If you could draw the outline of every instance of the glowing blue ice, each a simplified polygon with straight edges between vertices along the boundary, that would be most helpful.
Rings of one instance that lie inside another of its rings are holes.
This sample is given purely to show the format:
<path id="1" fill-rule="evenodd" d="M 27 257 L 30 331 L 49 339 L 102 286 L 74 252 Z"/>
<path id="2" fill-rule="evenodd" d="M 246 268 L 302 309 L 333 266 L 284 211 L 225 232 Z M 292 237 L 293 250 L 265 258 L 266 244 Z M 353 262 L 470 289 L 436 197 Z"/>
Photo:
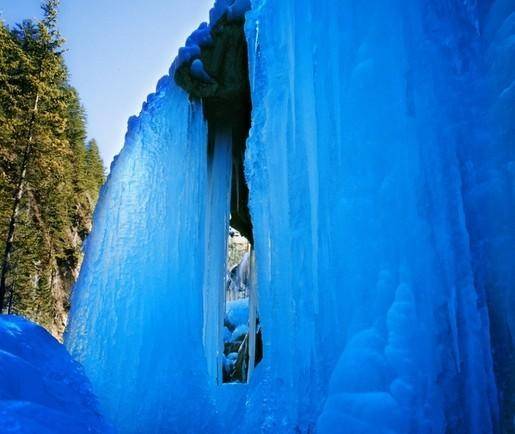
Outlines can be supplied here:
<path id="1" fill-rule="evenodd" d="M 207 132 L 200 105 L 194 103 L 170 80 L 164 80 L 139 117 L 130 122 L 126 143 L 101 194 L 79 281 L 75 289 L 67 345 L 84 365 L 107 415 L 122 432 L 222 432 L 419 433 L 487 433 L 510 429 L 514 417 L 515 245 L 514 1 L 508 0 L 487 2 L 450 1 L 376 1 L 254 0 L 246 22 L 253 110 L 245 164 L 254 230 L 260 317 L 264 342 L 264 358 L 247 385 L 218 386 L 212 372 L 220 363 L 216 345 L 223 282 L 228 183 L 222 169 L 230 166 L 230 155 L 218 155 L 213 177 L 207 155 Z M 211 23 L 225 13 L 231 2 L 218 0 L 211 14 Z"/>
<path id="2" fill-rule="evenodd" d="M 3 314 L 0 318 L 0 371 L 2 379 L 0 383 L 0 433 L 33 434 L 67 434 L 71 433 L 82 434 L 104 434 L 112 432 L 98 413 L 96 400 L 90 386 L 79 365 L 73 361 L 63 346 L 58 342 L 43 328 L 20 317 Z"/>

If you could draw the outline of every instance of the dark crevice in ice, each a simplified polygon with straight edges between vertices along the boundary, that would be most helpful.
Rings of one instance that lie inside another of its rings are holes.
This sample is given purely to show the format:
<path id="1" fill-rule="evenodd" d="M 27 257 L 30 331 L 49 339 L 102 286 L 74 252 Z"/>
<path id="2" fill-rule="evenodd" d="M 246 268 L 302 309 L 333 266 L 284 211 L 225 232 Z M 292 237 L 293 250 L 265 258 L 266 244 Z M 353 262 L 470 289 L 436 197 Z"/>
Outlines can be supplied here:
<path id="1" fill-rule="evenodd" d="M 208 123 L 208 153 L 212 155 L 216 132 L 222 130 L 232 130 L 232 162 L 231 217 L 230 225 L 236 229 L 253 244 L 252 224 L 248 207 L 249 192 L 244 173 L 244 155 L 251 122 L 251 112 L 252 108 L 249 79 L 247 49 L 243 20 L 229 20 L 224 15 L 211 30 L 212 42 L 202 47 L 199 58 L 182 64 L 177 68 L 174 77 L 177 84 L 187 91 L 192 98 L 201 99 L 203 103 L 204 113 Z M 200 72 L 195 73 L 195 66 L 199 66 Z"/>

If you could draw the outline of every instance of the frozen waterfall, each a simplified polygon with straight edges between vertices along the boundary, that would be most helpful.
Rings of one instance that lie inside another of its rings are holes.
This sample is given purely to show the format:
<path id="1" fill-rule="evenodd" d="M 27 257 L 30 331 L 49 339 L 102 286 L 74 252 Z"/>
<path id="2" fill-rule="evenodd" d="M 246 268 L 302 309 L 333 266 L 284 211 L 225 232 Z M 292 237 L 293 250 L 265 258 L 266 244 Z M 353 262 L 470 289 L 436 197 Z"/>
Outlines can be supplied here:
<path id="1" fill-rule="evenodd" d="M 515 2 L 508 0 L 361 1 L 253 0 L 245 22 L 253 119 L 245 155 L 245 174 L 249 189 L 264 357 L 248 384 L 219 385 L 223 285 L 230 196 L 230 138 L 221 134 L 213 155 L 207 155 L 208 127 L 200 100 L 189 97 L 172 79 L 176 66 L 193 62 L 212 41 L 204 24 L 190 39 L 170 75 L 162 79 L 137 118 L 131 118 L 124 148 L 114 163 L 99 202 L 80 277 L 75 289 L 66 343 L 73 356 L 84 365 L 107 419 L 123 433 L 263 432 L 268 433 L 496 433 L 514 430 L 515 392 Z M 245 1 L 217 0 L 211 22 L 240 11 Z M 205 63 L 197 62 L 191 74 L 207 88 L 218 80 Z"/>

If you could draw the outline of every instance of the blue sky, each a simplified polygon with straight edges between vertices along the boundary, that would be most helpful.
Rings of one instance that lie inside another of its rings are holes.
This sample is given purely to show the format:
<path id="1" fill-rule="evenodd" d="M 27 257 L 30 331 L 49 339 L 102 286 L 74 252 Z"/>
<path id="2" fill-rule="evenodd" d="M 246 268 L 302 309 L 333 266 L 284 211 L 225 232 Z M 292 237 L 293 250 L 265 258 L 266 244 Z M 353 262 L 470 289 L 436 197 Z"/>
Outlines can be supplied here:
<path id="1" fill-rule="evenodd" d="M 71 82 L 78 90 L 88 115 L 88 135 L 97 139 L 106 165 L 108 167 L 113 157 L 122 148 L 128 117 L 138 113 L 148 93 L 153 92 L 158 79 L 166 73 L 179 48 L 200 22 L 208 20 L 208 11 L 215 0 L 61 0 L 60 30 L 67 41 L 66 59 L 71 75 Z M 9 25 L 27 18 L 40 18 L 39 0 L 0 0 L 0 11 L 2 19 Z"/>

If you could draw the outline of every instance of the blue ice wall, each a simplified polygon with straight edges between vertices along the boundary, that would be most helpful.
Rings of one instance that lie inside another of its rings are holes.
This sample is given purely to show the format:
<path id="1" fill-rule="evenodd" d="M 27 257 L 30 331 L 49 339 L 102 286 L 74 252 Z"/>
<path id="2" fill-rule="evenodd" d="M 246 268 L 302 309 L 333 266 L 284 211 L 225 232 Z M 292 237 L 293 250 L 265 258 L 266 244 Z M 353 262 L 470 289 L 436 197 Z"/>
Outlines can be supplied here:
<path id="1" fill-rule="evenodd" d="M 264 356 L 249 385 L 218 386 L 212 378 L 213 348 L 206 344 L 205 319 L 220 307 L 206 298 L 206 284 L 215 280 L 213 265 L 225 262 L 211 252 L 223 252 L 224 237 L 212 236 L 210 228 L 225 227 L 223 175 L 214 191 L 206 157 L 206 129 L 201 112 L 168 78 L 163 80 L 136 120 L 131 121 L 125 147 L 115 164 L 100 200 L 81 275 L 74 294 L 67 345 L 86 368 L 107 414 L 123 432 L 238 432 L 403 433 L 492 433 L 513 430 L 515 270 L 514 39 L 514 1 L 473 2 L 464 0 L 377 1 L 254 0 L 246 22 L 253 110 L 245 164 L 253 219 Z M 215 190 L 221 200 L 211 201 Z"/>
<path id="2" fill-rule="evenodd" d="M 506 95 L 500 108 L 499 95 L 511 90 L 513 79 L 513 2 L 501 2 L 481 8 L 470 2 L 368 2 L 358 1 L 330 2 L 298 1 L 278 4 L 268 1 L 255 5 L 247 26 L 250 43 L 254 112 L 247 162 L 259 270 L 260 296 L 271 381 L 261 397 L 270 403 L 274 422 L 307 431 L 318 414 L 318 432 L 495 432 L 501 429 L 499 406 L 508 406 L 502 428 L 507 431 L 513 422 L 512 388 L 502 395 L 496 387 L 493 365 L 489 307 L 499 317 L 504 361 L 505 376 L 497 379 L 501 385 L 514 370 L 511 326 L 514 308 L 514 250 L 513 95 Z"/>
<path id="3" fill-rule="evenodd" d="M 147 433 L 156 432 L 186 432 L 192 421 L 200 428 L 209 424 L 209 402 L 204 398 L 207 381 L 206 361 L 203 356 L 202 301 L 203 268 L 204 216 L 206 192 L 207 161 L 206 142 L 207 132 L 200 105 L 189 102 L 186 94 L 165 77 L 145 104 L 139 117 L 130 120 L 124 148 L 112 166 L 108 181 L 103 188 L 94 217 L 94 230 L 87 241 L 85 251 L 86 257 L 74 291 L 72 312 L 66 338 L 69 350 L 84 366 L 99 398 L 103 412 L 121 432 Z"/>
<path id="4" fill-rule="evenodd" d="M 515 429 L 515 235 L 515 36 L 515 1 L 496 1 L 482 21 L 482 50 L 485 79 L 484 103 L 478 107 L 471 104 L 467 112 L 472 120 L 463 124 L 466 129 L 474 131 L 477 138 L 468 142 L 462 141 L 459 148 L 461 158 L 464 196 L 476 287 L 482 296 L 481 301 L 488 304 L 492 348 L 501 404 L 501 425 L 508 432 Z M 473 93 L 480 91 L 472 88 Z"/>

